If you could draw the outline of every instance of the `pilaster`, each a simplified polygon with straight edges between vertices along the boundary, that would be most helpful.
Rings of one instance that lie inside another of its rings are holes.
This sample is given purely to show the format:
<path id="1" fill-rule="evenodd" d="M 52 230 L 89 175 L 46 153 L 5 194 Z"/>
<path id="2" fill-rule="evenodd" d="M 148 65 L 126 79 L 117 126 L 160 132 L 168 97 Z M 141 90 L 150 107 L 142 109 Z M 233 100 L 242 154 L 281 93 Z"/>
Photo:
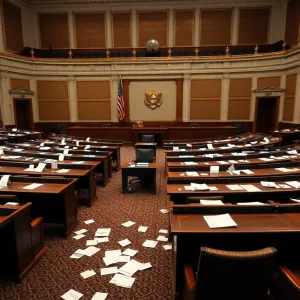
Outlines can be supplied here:
<path id="1" fill-rule="evenodd" d="M 183 101 L 182 114 L 182 118 L 183 122 L 189 122 L 190 120 L 190 87 L 191 81 L 190 74 L 184 74 L 183 79 Z"/>
<path id="2" fill-rule="evenodd" d="M 200 27 L 200 10 L 201 9 L 197 8 L 195 10 L 194 23 L 195 21 L 194 26 L 194 46 L 197 47 L 199 46 L 200 40 L 199 41 L 200 33 L 199 35 L 200 29 L 199 31 Z"/>
<path id="3" fill-rule="evenodd" d="M 134 10 L 132 10 L 131 22 L 131 26 L 132 42 L 132 47 L 135 48 L 136 48 L 138 44 L 137 39 L 137 12 L 135 8 Z"/>
<path id="4" fill-rule="evenodd" d="M 36 79 L 30 79 L 30 88 L 34 93 L 31 97 L 32 99 L 32 103 L 33 117 L 34 123 L 39 122 L 39 110 L 37 96 L 37 86 Z"/>
<path id="5" fill-rule="evenodd" d="M 69 45 L 70 49 L 72 49 L 76 48 L 75 36 L 74 23 L 74 18 L 73 13 L 74 12 L 70 11 L 68 13 L 69 36 Z"/>
<path id="6" fill-rule="evenodd" d="M 268 43 L 274 43 L 280 40 L 285 40 L 285 30 L 286 26 L 287 10 L 287 4 L 288 2 L 289 1 L 285 0 L 280 3 L 272 6 L 270 23 L 269 34 L 269 38 Z"/>
<path id="7" fill-rule="evenodd" d="M 174 45 L 174 9 L 170 8 L 169 10 L 168 17 L 168 47 L 173 47 Z"/>
<path id="8" fill-rule="evenodd" d="M 111 118 L 112 122 L 117 122 L 119 121 L 118 117 L 117 106 L 118 86 L 118 77 L 116 76 L 112 76 L 111 83 Z"/>
<path id="9" fill-rule="evenodd" d="M 69 100 L 69 102 L 70 121 L 74 122 L 78 121 L 78 114 L 77 99 L 76 84 L 74 76 L 69 76 L 68 79 Z"/>
<path id="10" fill-rule="evenodd" d="M 1 103 L 0 101 L 1 108 L 2 118 L 4 125 L 14 125 L 13 109 L 12 105 L 10 101 L 9 93 L 8 92 L 10 88 L 9 79 L 6 73 L 0 73 L 1 94 Z"/>
<path id="11" fill-rule="evenodd" d="M 254 121 L 255 111 L 255 106 L 256 96 L 254 92 L 253 94 L 253 90 L 257 89 L 257 85 L 258 79 L 257 77 L 253 77 L 252 80 L 251 93 L 251 97 L 250 114 L 250 120 L 253 121 Z"/>
<path id="12" fill-rule="evenodd" d="M 238 44 L 238 40 L 239 22 L 239 8 L 235 7 L 233 10 L 232 19 L 231 37 L 231 45 L 236 45 Z"/>
<path id="13" fill-rule="evenodd" d="M 0 51 L 4 51 L 5 49 L 4 33 L 4 20 L 2 14 L 1 5 L 0 8 L 0 20 L 1 18 L 0 23 Z"/>
<path id="14" fill-rule="evenodd" d="M 283 113 L 284 103 L 285 93 L 281 93 L 279 107 L 279 109 L 278 122 L 282 122 Z M 286 85 L 286 74 L 282 74 L 280 80 L 280 88 L 284 89 L 285 91 Z"/>
<path id="15" fill-rule="evenodd" d="M 226 73 L 227 74 L 223 74 L 222 80 L 221 97 L 221 106 L 220 104 L 221 115 L 220 117 L 221 121 L 227 121 L 228 117 L 228 112 L 229 96 L 230 78 L 230 74 Z"/>
<path id="16" fill-rule="evenodd" d="M 297 74 L 296 86 L 295 99 L 294 115 L 293 122 L 299 124 L 300 122 L 300 69 L 299 67 Z"/>
<path id="17" fill-rule="evenodd" d="M 106 11 L 105 20 L 106 24 L 105 29 L 106 27 L 106 48 L 112 48 L 112 26 L 111 17 L 111 13 L 110 11 Z"/>

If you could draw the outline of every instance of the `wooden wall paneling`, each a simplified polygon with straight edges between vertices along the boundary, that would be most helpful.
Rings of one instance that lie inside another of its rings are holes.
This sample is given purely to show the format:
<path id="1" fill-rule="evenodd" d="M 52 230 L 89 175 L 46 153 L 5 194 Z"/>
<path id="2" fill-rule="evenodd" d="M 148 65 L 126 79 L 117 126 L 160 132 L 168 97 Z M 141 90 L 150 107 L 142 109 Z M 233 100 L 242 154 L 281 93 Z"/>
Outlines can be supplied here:
<path id="1" fill-rule="evenodd" d="M 286 29 L 285 30 L 285 40 L 287 43 L 291 45 L 295 45 L 299 43 L 299 39 L 300 31 L 299 33 L 300 19 L 300 1 L 298 0 L 290 0 L 287 5 Z"/>
<path id="2" fill-rule="evenodd" d="M 212 98 L 216 98 L 220 99 L 221 95 L 221 87 L 222 83 L 220 79 L 192 79 L 191 82 L 191 98 L 203 98 L 207 99 Z"/>
<path id="3" fill-rule="evenodd" d="M 111 104 L 110 85 L 110 81 L 76 81 L 77 95 L 78 117 L 79 120 L 111 120 Z"/>
<path id="4" fill-rule="evenodd" d="M 251 89 L 252 85 L 252 78 L 242 78 L 238 79 L 231 79 L 230 82 L 229 94 L 229 98 L 236 97 L 251 97 L 251 93 L 252 93 Z"/>
<path id="5" fill-rule="evenodd" d="M 193 46 L 194 34 L 194 11 L 183 11 L 179 10 L 174 12 L 175 16 L 174 17 L 175 22 L 174 27 L 174 45 L 177 46 Z"/>
<path id="6" fill-rule="evenodd" d="M 53 49 L 56 48 L 69 48 L 69 34 L 68 17 L 68 13 L 60 13 L 56 14 L 39 14 L 39 18 L 40 40 L 41 48 L 48 48 L 50 45 Z"/>
<path id="7" fill-rule="evenodd" d="M 201 10 L 200 41 L 200 45 L 230 45 L 231 35 L 232 9 L 220 9 L 218 10 Z"/>
<path id="8" fill-rule="evenodd" d="M 285 121 L 293 121 L 294 110 L 295 102 L 296 84 L 297 78 L 297 74 L 290 74 L 286 76 L 286 85 L 284 101 L 283 109 L 283 113 L 282 120 Z"/>
<path id="9" fill-rule="evenodd" d="M 168 40 L 168 11 L 157 11 L 155 12 L 138 12 L 138 43 L 139 47 L 145 47 L 148 40 L 153 39 L 157 40 L 160 44 L 160 46 L 167 46 Z"/>
<path id="10" fill-rule="evenodd" d="M 191 101 L 190 114 L 190 120 L 216 120 L 220 119 L 220 100 L 210 100 L 212 99 L 202 100 L 195 99 Z"/>
<path id="11" fill-rule="evenodd" d="M 17 89 L 21 88 L 30 89 L 30 81 L 28 80 L 22 79 L 10 78 L 10 81 L 11 89 Z"/>
<path id="12" fill-rule="evenodd" d="M 228 112 L 228 120 L 249 120 L 250 118 L 250 113 L 251 99 L 229 99 Z"/>
<path id="13" fill-rule="evenodd" d="M 42 121 L 57 121 L 55 120 L 69 121 L 70 119 L 69 106 L 69 102 L 68 85 L 67 81 L 43 81 L 37 80 L 37 96 L 39 111 L 39 119 Z"/>
<path id="14" fill-rule="evenodd" d="M 130 47 L 132 46 L 131 29 L 131 12 L 113 12 L 112 15 L 112 31 L 113 47 L 116 48 L 123 48 Z"/>
<path id="15" fill-rule="evenodd" d="M 270 12 L 270 8 L 244 8 L 240 9 L 239 25 L 238 44 L 264 44 L 268 43 L 269 32 Z"/>
<path id="16" fill-rule="evenodd" d="M 257 83 L 257 88 L 261 88 L 263 87 L 270 86 L 280 88 L 280 76 L 276 76 L 272 77 L 262 77 L 258 78 Z"/>
<path id="17" fill-rule="evenodd" d="M 181 78 L 177 79 L 176 80 L 176 90 L 177 88 L 176 95 L 176 122 L 182 122 L 182 117 L 183 99 L 183 79 Z"/>
<path id="18" fill-rule="evenodd" d="M 0 5 L 2 8 L 2 15 L 0 12 L 1 19 L 1 23 L 3 20 L 4 37 L 5 47 L 7 51 L 18 52 L 24 47 L 23 38 L 22 24 L 21 9 L 13 4 L 3 0 L 1 5 L 0 1 Z"/>
<path id="19" fill-rule="evenodd" d="M 75 22 L 76 40 L 77 48 L 106 48 L 106 40 L 105 17 L 105 13 L 75 13 L 74 18 L 75 16 Z"/>
<path id="20" fill-rule="evenodd" d="M 123 90 L 123 97 L 125 109 L 125 116 L 123 120 L 119 122 L 130 122 L 130 118 L 129 101 L 129 88 L 130 80 L 126 79 L 124 79 L 122 80 Z"/>

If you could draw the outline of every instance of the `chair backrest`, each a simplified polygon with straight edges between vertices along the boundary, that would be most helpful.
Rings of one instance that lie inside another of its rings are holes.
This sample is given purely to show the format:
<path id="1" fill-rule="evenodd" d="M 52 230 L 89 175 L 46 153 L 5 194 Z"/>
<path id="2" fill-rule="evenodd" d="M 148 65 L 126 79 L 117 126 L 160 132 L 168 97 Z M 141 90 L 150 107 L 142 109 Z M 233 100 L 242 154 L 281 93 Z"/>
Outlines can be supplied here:
<path id="1" fill-rule="evenodd" d="M 14 202 L 19 203 L 19 201 L 17 197 L 18 196 L 12 195 L 0 195 L 0 204 L 4 204 L 8 202 Z"/>
<path id="2" fill-rule="evenodd" d="M 224 251 L 205 247 L 201 247 L 196 282 L 196 295 L 195 299 L 208 300 L 230 299 L 231 300 L 266 300 L 275 263 L 277 250 L 272 247 L 265 248 L 260 250 L 252 251 Z"/>
<path id="3" fill-rule="evenodd" d="M 142 142 L 145 143 L 154 143 L 155 139 L 154 140 L 154 135 L 142 135 Z"/>
<path id="4" fill-rule="evenodd" d="M 150 149 L 138 148 L 136 150 L 136 162 L 147 162 L 149 163 L 154 161 L 154 149 Z"/>

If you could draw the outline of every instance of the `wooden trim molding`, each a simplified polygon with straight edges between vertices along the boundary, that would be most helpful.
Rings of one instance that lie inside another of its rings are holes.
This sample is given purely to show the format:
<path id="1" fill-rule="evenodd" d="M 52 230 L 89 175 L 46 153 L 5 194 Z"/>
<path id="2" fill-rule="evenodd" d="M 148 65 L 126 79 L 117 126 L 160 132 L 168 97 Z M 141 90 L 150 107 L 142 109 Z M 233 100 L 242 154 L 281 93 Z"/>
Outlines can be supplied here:
<path id="1" fill-rule="evenodd" d="M 177 80 L 176 78 L 176 122 L 182 122 L 182 117 L 183 99 L 183 80 L 182 78 L 178 78 Z"/>

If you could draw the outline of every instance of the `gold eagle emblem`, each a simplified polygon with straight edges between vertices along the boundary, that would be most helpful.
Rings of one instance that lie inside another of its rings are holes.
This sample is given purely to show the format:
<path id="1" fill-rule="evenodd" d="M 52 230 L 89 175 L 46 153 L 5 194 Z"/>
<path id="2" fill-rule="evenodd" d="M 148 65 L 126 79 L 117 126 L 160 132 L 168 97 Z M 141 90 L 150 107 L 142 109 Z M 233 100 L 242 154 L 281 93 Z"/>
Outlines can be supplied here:
<path id="1" fill-rule="evenodd" d="M 145 92 L 145 99 L 144 101 L 146 105 L 152 109 L 154 109 L 158 107 L 162 104 L 162 98 L 161 100 L 162 93 L 159 91 L 157 91 L 154 89 L 150 90 Z"/>

